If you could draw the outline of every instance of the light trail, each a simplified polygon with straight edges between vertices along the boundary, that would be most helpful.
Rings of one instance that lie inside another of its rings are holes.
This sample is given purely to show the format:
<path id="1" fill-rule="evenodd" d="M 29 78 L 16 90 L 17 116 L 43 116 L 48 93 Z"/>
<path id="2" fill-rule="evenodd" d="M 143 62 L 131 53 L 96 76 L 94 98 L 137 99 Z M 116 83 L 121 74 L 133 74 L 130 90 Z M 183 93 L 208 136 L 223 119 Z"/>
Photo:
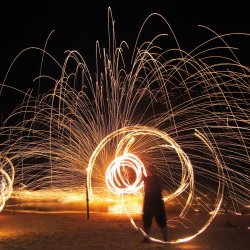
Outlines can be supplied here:
<path id="1" fill-rule="evenodd" d="M 109 166 L 106 171 L 106 183 L 108 190 L 117 194 L 133 194 L 140 190 L 143 187 L 142 174 L 146 175 L 145 167 L 138 157 L 132 154 L 125 154 L 127 153 L 115 158 L 114 160 Z M 135 176 L 135 179 L 131 185 L 131 180 L 129 180 L 129 176 L 128 175 L 132 170 Z"/>
<path id="2" fill-rule="evenodd" d="M 7 88 L 16 89 L 7 82 L 13 66 L 21 58 L 22 54 L 35 51 L 41 53 L 41 71 L 35 80 L 41 85 L 52 86 L 48 92 L 32 91 L 25 93 L 22 103 L 1 123 L 0 134 L 1 138 L 0 147 L 3 156 L 1 160 L 1 211 L 10 195 L 19 195 L 21 201 L 27 191 L 35 195 L 43 194 L 43 200 L 57 194 L 62 197 L 66 193 L 77 199 L 77 194 L 83 194 L 87 183 L 92 204 L 101 200 L 119 200 L 119 205 L 123 204 L 133 226 L 145 234 L 135 223 L 126 206 L 127 197 L 133 195 L 141 200 L 143 185 L 142 176 L 147 174 L 147 167 L 154 164 L 164 184 L 164 199 L 167 206 L 173 203 L 178 205 L 177 216 L 173 218 L 168 218 L 168 225 L 186 228 L 186 223 L 191 220 L 189 215 L 198 210 L 208 215 L 195 232 L 187 236 L 179 235 L 167 243 L 185 242 L 204 232 L 215 217 L 223 203 L 227 202 L 231 204 L 230 210 L 237 213 L 250 204 L 250 167 L 249 156 L 250 134 L 249 126 L 250 70 L 248 66 L 241 64 L 237 58 L 236 48 L 228 44 L 227 40 L 234 36 L 240 39 L 247 38 L 249 34 L 218 34 L 209 28 L 201 27 L 209 33 L 209 38 L 189 52 L 182 49 L 171 27 L 165 18 L 158 14 L 152 14 L 145 21 L 136 40 L 132 57 L 129 63 L 124 55 L 128 47 L 124 40 L 118 45 L 114 31 L 114 21 L 109 8 L 109 43 L 108 48 L 102 48 L 97 42 L 95 79 L 93 79 L 87 64 L 80 53 L 76 51 L 67 51 L 65 60 L 62 65 L 44 48 L 28 48 L 21 52 L 13 62 L 1 87 L 1 96 Z M 147 24 L 153 18 L 157 18 L 166 26 L 166 34 L 154 34 L 151 40 L 141 42 Z M 44 70 L 43 64 L 46 60 L 54 62 L 62 72 L 58 79 Z M 169 41 L 174 42 L 176 46 L 168 48 Z M 158 239 L 152 238 L 153 241 L 162 242 Z"/>
<path id="3" fill-rule="evenodd" d="M 6 202 L 10 197 L 12 193 L 13 189 L 13 185 L 15 173 L 14 167 L 10 159 L 7 157 L 0 155 L 0 198 L 0 212 L 2 211 L 4 207 Z"/>
<path id="4" fill-rule="evenodd" d="M 120 150 L 125 148 L 125 152 L 115 151 L 115 158 L 108 167 L 106 173 L 106 178 L 107 188 L 112 192 L 121 195 L 124 208 L 129 217 L 131 223 L 136 229 L 141 231 L 145 236 L 146 234 L 142 228 L 138 227 L 131 216 L 130 216 L 123 199 L 126 194 L 136 193 L 143 188 L 142 173 L 147 176 L 146 170 L 140 159 L 133 154 L 129 153 L 129 149 L 134 145 L 131 143 L 136 143 L 136 137 L 143 136 L 153 136 L 162 139 L 162 141 L 153 140 L 154 145 L 150 145 L 150 141 L 152 143 L 152 138 L 147 142 L 148 148 L 153 148 L 160 152 L 164 148 L 168 150 L 174 150 L 179 158 L 179 164 L 182 170 L 181 179 L 180 183 L 176 190 L 168 194 L 168 196 L 163 198 L 167 200 L 173 200 L 183 193 L 188 187 L 189 193 L 185 205 L 179 215 L 180 218 L 185 218 L 194 198 L 194 178 L 193 167 L 188 157 L 179 146 L 168 134 L 153 128 L 142 126 L 135 126 L 123 128 L 112 133 L 102 140 L 91 157 L 87 170 L 88 174 L 87 178 L 88 181 L 89 193 L 93 195 L 91 181 L 92 172 L 97 158 L 107 143 L 114 139 L 118 136 L 123 135 L 122 139 L 116 144 L 120 145 L 116 148 Z M 216 201 L 214 205 L 214 210 L 209 214 L 211 215 L 201 228 L 196 232 L 189 236 L 175 240 L 164 242 L 158 239 L 147 236 L 153 241 L 163 243 L 179 243 L 189 241 L 204 231 L 209 225 L 215 217 L 219 210 L 222 201 L 223 185 L 221 189 L 221 179 L 223 179 L 223 167 L 216 153 L 207 138 L 198 131 L 196 131 L 196 135 L 207 147 L 211 152 L 218 168 L 218 188 Z M 126 171 L 132 169 L 136 176 L 133 183 L 128 182 Z M 166 180 L 163 180 L 164 184 L 166 185 Z M 120 153 L 123 153 L 120 157 Z"/>

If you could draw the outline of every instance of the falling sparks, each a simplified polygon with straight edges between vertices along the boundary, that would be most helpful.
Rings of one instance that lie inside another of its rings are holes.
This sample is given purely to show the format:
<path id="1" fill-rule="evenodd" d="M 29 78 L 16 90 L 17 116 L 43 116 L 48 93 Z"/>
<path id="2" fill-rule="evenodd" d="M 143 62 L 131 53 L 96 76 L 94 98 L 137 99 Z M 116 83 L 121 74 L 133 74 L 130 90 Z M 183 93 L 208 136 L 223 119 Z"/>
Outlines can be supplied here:
<path id="1" fill-rule="evenodd" d="M 170 239 L 168 243 L 176 243 L 189 241 L 207 229 L 225 201 L 231 204 L 230 210 L 239 213 L 242 207 L 249 206 L 249 141 L 249 102 L 250 94 L 249 77 L 250 69 L 239 62 L 235 53 L 236 49 L 227 44 L 227 38 L 234 36 L 247 36 L 247 34 L 229 34 L 219 35 L 207 28 L 203 27 L 212 37 L 189 52 L 181 49 L 176 37 L 166 19 L 158 14 L 152 14 L 145 21 L 139 33 L 130 64 L 125 59 L 124 54 L 128 46 L 124 41 L 118 45 L 115 37 L 113 17 L 109 8 L 109 23 L 112 27 L 109 37 L 109 48 L 102 50 L 98 41 L 97 46 L 95 79 L 93 80 L 86 62 L 77 51 L 67 51 L 67 56 L 62 66 L 45 49 L 35 48 L 24 49 L 20 54 L 35 50 L 42 54 L 41 72 L 36 80 L 41 84 L 45 82 L 51 84 L 51 90 L 43 94 L 33 95 L 31 90 L 25 93 L 22 103 L 6 118 L 1 127 L 0 136 L 5 139 L 1 141 L 1 198 L 0 211 L 14 189 L 13 194 L 18 193 L 21 186 L 30 192 L 45 192 L 53 192 L 73 194 L 84 193 L 86 182 L 91 201 L 114 199 L 120 201 L 113 209 L 122 207 L 129 217 L 132 225 L 144 234 L 146 234 L 134 221 L 126 201 L 131 194 L 142 199 L 143 185 L 142 177 L 147 175 L 148 166 L 154 165 L 164 185 L 164 202 L 178 204 L 180 208 L 176 217 L 168 219 L 168 224 L 185 226 L 191 213 L 199 210 L 207 213 L 208 217 L 192 234 Z M 166 24 L 166 34 L 158 34 L 151 40 L 139 43 L 146 24 L 153 18 L 157 18 Z M 43 71 L 43 62 L 48 57 L 62 70 L 59 80 L 47 75 Z M 5 88 L 12 88 L 8 83 L 8 76 L 11 72 L 11 66 L 0 91 L 3 96 Z M 176 45 L 172 48 L 164 48 L 162 44 L 169 39 L 173 39 Z M 161 242 L 158 238 L 150 238 L 154 241 Z M 19 59 L 19 54 L 13 63 Z M 17 121 L 15 125 L 11 123 Z"/>

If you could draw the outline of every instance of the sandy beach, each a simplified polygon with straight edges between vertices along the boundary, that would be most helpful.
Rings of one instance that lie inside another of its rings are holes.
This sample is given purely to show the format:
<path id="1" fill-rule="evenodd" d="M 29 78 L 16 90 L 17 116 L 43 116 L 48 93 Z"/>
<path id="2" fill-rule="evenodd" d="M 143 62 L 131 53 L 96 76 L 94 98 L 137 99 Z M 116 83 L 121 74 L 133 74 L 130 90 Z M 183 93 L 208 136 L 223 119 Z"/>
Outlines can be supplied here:
<path id="1" fill-rule="evenodd" d="M 141 233 L 133 228 L 125 215 L 117 215 L 106 213 L 91 213 L 89 221 L 86 217 L 86 214 L 74 212 L 49 213 L 39 212 L 15 212 L 5 211 L 0 214 L 0 224 L 1 230 L 0 249 L 3 250 L 56 250 L 58 249 L 63 250 L 70 249 L 74 250 L 83 249 L 181 249 L 204 250 L 245 250 L 249 249 L 250 243 L 250 215 L 235 216 L 231 216 L 232 227 L 226 224 L 227 220 L 225 215 L 219 215 L 209 227 L 207 230 L 194 239 L 188 242 L 179 244 L 167 244 L 167 245 L 156 243 L 141 243 L 142 237 Z M 178 233 L 176 229 L 169 229 L 169 237 L 172 238 Z M 135 222 L 140 223 L 140 215 Z M 151 230 L 157 232 L 157 227 Z"/>

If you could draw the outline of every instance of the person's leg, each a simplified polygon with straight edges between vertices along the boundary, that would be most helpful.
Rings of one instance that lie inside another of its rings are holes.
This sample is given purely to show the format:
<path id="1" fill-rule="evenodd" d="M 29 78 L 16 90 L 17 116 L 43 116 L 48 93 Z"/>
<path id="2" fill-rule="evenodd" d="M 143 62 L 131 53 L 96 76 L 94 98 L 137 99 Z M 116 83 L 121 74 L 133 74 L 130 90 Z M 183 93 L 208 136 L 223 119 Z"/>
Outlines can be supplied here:
<path id="1" fill-rule="evenodd" d="M 148 236 L 145 235 L 142 241 L 143 243 L 150 242 L 150 241 L 148 237 L 150 233 L 150 227 L 145 227 L 144 225 L 144 231 L 147 235 Z"/>
<path id="2" fill-rule="evenodd" d="M 144 227 L 144 231 L 148 236 L 150 233 L 150 227 Z"/>
<path id="3" fill-rule="evenodd" d="M 163 240 L 163 241 L 167 241 L 167 233 L 166 216 L 164 204 L 162 204 L 164 203 L 160 204 L 157 210 L 157 212 L 155 216 L 156 222 L 158 225 L 160 227 Z"/>
<path id="4" fill-rule="evenodd" d="M 164 241 L 167 241 L 167 227 L 165 226 L 163 227 L 161 227 L 161 231 L 162 235 Z"/>
<path id="5" fill-rule="evenodd" d="M 153 217 L 153 215 L 151 207 L 144 207 L 143 212 L 143 217 L 142 215 L 143 220 L 143 224 L 144 232 L 146 233 L 147 237 L 146 235 L 143 240 L 142 242 L 149 242 L 149 238 L 147 236 L 149 236 L 152 223 Z"/>

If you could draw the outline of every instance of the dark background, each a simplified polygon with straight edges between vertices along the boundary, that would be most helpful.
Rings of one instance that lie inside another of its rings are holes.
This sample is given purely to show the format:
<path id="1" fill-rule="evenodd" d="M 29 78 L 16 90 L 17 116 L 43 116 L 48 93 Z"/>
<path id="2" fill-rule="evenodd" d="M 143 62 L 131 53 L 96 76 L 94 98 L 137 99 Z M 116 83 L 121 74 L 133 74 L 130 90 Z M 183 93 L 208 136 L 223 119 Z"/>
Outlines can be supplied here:
<path id="1" fill-rule="evenodd" d="M 17 54 L 22 50 L 31 46 L 43 48 L 50 31 L 55 30 L 48 42 L 47 50 L 62 64 L 64 60 L 66 50 L 78 50 L 86 61 L 94 79 L 95 65 L 95 47 L 97 39 L 103 47 L 108 47 L 108 6 L 112 8 L 118 44 L 123 40 L 127 42 L 130 48 L 132 49 L 142 23 L 149 14 L 156 12 L 164 16 L 169 22 L 183 49 L 188 51 L 195 47 L 201 42 L 212 36 L 197 25 L 206 25 L 220 34 L 235 32 L 243 32 L 250 33 L 250 17 L 248 8 L 244 0 L 232 1 L 219 0 L 203 1 L 184 0 L 138 1 L 81 0 L 55 1 L 43 0 L 45 1 L 7 1 L 1 7 L 2 13 L 0 17 L 1 36 L 0 43 L 0 80 L 2 84 L 9 66 Z M 24 54 L 14 66 L 6 82 L 7 84 L 26 91 L 34 86 L 33 79 L 39 75 L 39 69 L 41 58 L 41 54 L 33 52 Z M 4 88 L 0 97 L 0 107 L 1 121 L 22 99 L 22 95 L 16 91 Z M 250 62 L 249 53 L 250 39 L 234 39 L 233 45 L 240 48 L 238 56 L 242 63 L 249 66 Z M 162 32 L 161 24 L 152 22 L 146 29 Z M 51 68 L 50 76 L 57 77 L 58 73 Z"/>

